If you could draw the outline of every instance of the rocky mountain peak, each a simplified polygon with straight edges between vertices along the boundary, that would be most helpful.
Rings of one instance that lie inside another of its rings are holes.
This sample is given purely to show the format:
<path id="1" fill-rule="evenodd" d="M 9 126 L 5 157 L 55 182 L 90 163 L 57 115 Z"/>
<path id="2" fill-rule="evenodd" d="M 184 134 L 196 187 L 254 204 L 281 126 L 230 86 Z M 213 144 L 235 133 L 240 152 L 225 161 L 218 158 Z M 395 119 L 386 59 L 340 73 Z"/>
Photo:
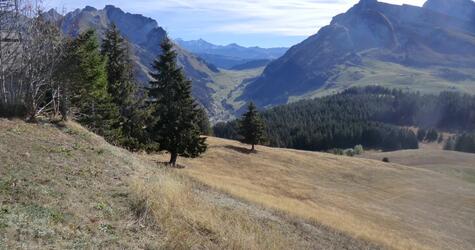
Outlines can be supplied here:
<path id="1" fill-rule="evenodd" d="M 359 1 L 358 5 L 363 6 L 370 6 L 378 3 L 378 1 L 376 0 L 360 0 L 360 3 Z"/>
<path id="2" fill-rule="evenodd" d="M 86 6 L 83 10 L 83 11 L 88 12 L 92 12 L 97 11 L 97 9 L 91 6 Z"/>
<path id="3" fill-rule="evenodd" d="M 388 4 L 374 0 L 361 0 L 347 12 L 334 17 L 330 25 L 324 27 L 317 33 L 291 49 L 282 57 L 269 64 L 262 75 L 247 85 L 243 93 L 242 100 L 256 100 L 258 105 L 265 107 L 288 102 L 296 97 L 307 98 L 316 93 L 323 92 L 343 86 L 350 86 L 355 82 L 374 83 L 373 72 L 379 71 L 374 66 L 398 64 L 406 68 L 417 68 L 443 67 L 454 69 L 472 68 L 475 64 L 475 25 L 469 21 L 474 19 L 474 2 L 470 0 L 429 0 L 424 7 Z M 380 70 L 383 81 L 391 81 L 390 70 Z M 366 69 L 371 69 L 371 73 L 361 74 Z M 412 82 L 413 78 L 400 82 Z"/>

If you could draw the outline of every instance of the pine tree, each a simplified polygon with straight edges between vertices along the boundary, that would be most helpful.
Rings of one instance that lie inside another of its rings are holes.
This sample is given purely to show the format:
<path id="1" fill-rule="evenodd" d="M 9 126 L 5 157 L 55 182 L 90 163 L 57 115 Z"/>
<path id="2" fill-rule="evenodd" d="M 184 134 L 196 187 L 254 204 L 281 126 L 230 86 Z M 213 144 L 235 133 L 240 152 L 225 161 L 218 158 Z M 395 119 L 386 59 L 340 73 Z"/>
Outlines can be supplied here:
<path id="1" fill-rule="evenodd" d="M 112 24 L 108 29 L 105 34 L 101 49 L 101 53 L 106 59 L 106 66 L 108 86 L 107 88 L 113 102 L 119 109 L 120 114 L 118 127 L 120 127 L 122 136 L 120 139 L 120 144 L 128 149 L 133 151 L 147 149 L 151 143 L 145 129 L 148 120 L 149 110 L 144 109 L 144 101 L 146 97 L 145 93 L 139 93 L 133 75 L 133 65 L 130 59 L 127 43 L 121 35 L 116 25 Z"/>
<path id="2" fill-rule="evenodd" d="M 264 139 L 264 124 L 259 114 L 255 105 L 251 102 L 248 107 L 248 111 L 243 116 L 240 125 L 240 134 L 242 138 L 241 142 L 252 145 L 251 151 L 255 151 L 255 145 L 262 143 Z"/>
<path id="3" fill-rule="evenodd" d="M 117 106 L 113 103 L 110 95 L 107 90 L 107 77 L 105 60 L 100 54 L 97 36 L 93 30 L 88 30 L 77 37 L 68 47 L 67 57 L 65 61 L 69 63 L 67 70 L 63 73 L 68 75 L 69 81 L 68 92 L 70 96 L 71 105 L 74 107 L 73 114 L 78 121 L 88 127 L 94 132 L 103 136 L 111 142 L 115 143 L 120 136 L 120 129 L 117 128 L 119 114 Z"/>
<path id="4" fill-rule="evenodd" d="M 135 88 L 132 72 L 133 67 L 129 57 L 127 45 L 120 33 L 115 24 L 111 24 L 111 26 L 106 30 L 101 49 L 101 53 L 106 59 L 106 66 L 108 86 L 108 93 L 112 96 L 113 102 L 117 104 L 120 108 L 125 108 L 132 105 L 134 96 Z"/>
<path id="5" fill-rule="evenodd" d="M 198 117 L 199 108 L 192 96 L 191 87 L 191 81 L 187 80 L 182 70 L 177 64 L 177 53 L 173 50 L 173 45 L 169 39 L 165 39 L 161 45 L 162 53 L 154 62 L 153 66 L 156 71 L 151 73 L 153 80 L 150 82 L 151 86 L 149 93 L 154 108 L 153 115 L 157 120 L 154 126 L 150 128 L 150 132 L 152 139 L 160 145 L 160 149 L 168 151 L 171 157 L 169 162 L 171 166 L 176 166 L 177 156 L 192 157 L 196 157 L 205 152 L 207 148 L 206 142 L 206 138 L 200 136 L 200 131 Z"/>
<path id="6" fill-rule="evenodd" d="M 213 133 L 209 119 L 208 115 L 205 109 L 201 107 L 200 107 L 198 111 L 198 124 L 200 128 L 201 134 L 209 136 L 213 134 Z"/>

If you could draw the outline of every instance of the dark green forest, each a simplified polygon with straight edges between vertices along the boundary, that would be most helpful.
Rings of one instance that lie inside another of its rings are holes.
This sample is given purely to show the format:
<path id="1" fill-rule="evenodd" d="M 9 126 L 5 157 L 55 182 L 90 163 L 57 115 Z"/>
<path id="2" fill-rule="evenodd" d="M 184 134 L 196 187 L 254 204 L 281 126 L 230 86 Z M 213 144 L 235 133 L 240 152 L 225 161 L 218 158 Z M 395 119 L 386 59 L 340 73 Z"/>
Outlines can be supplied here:
<path id="1" fill-rule="evenodd" d="M 369 149 L 380 149 L 386 151 L 418 148 L 418 137 L 413 131 L 406 128 L 412 126 L 426 129 L 459 133 L 475 130 L 475 97 L 454 92 L 444 92 L 438 95 L 422 95 L 418 93 L 410 93 L 373 86 L 362 88 L 353 88 L 336 95 L 279 106 L 263 112 L 261 115 L 266 125 L 267 142 L 270 146 L 291 148 L 318 151 L 323 151 L 338 148 L 350 148 L 360 144 Z M 214 134 L 219 137 L 234 139 L 240 139 L 237 132 L 238 121 L 232 121 L 227 123 L 219 123 L 214 128 Z"/>

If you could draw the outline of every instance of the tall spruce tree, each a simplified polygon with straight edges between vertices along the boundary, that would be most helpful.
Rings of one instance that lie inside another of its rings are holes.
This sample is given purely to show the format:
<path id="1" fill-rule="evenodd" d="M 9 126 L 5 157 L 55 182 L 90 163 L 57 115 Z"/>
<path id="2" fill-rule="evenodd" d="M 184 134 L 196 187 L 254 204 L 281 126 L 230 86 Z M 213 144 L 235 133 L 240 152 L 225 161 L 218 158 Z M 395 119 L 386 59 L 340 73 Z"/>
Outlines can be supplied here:
<path id="1" fill-rule="evenodd" d="M 252 145 L 251 151 L 255 151 L 255 145 L 262 143 L 264 140 L 264 124 L 258 112 L 256 107 L 252 101 L 248 107 L 248 111 L 244 114 L 240 123 L 240 129 L 239 133 L 242 137 L 242 142 L 248 144 Z"/>
<path id="2" fill-rule="evenodd" d="M 192 157 L 196 157 L 205 152 L 207 148 L 206 137 L 201 137 L 198 116 L 199 112 L 199 108 L 192 96 L 191 87 L 191 81 L 187 80 L 182 70 L 177 64 L 177 53 L 173 50 L 173 45 L 169 39 L 165 39 L 161 45 L 162 53 L 154 62 L 153 67 L 156 71 L 151 73 L 153 80 L 150 82 L 151 86 L 149 93 L 154 109 L 153 115 L 157 120 L 154 126 L 150 128 L 151 137 L 160 145 L 160 149 L 168 151 L 171 156 L 169 163 L 172 166 L 176 166 L 177 156 Z"/>
<path id="3" fill-rule="evenodd" d="M 127 43 L 121 35 L 120 32 L 115 24 L 111 24 L 111 26 L 107 29 L 102 43 L 101 52 L 106 59 L 106 66 L 108 86 L 108 93 L 111 95 L 113 103 L 119 108 L 120 116 L 118 121 L 122 134 L 120 140 L 120 144 L 128 149 L 133 151 L 147 149 L 152 144 L 144 128 L 147 126 L 149 110 L 145 109 L 145 105 L 146 94 L 138 92 L 137 84 L 135 83 L 133 75 L 133 65 L 130 57 Z"/>
<path id="4" fill-rule="evenodd" d="M 204 135 L 211 136 L 213 132 L 212 129 L 208 114 L 204 108 L 200 107 L 198 110 L 198 124 L 200 128 L 201 134 Z"/>
<path id="5" fill-rule="evenodd" d="M 111 142 L 116 143 L 120 135 L 120 129 L 117 127 L 119 115 L 118 108 L 112 101 L 111 95 L 107 91 L 108 85 L 106 67 L 106 62 L 100 53 L 99 48 L 98 38 L 93 30 L 88 30 L 80 35 L 68 45 L 65 61 L 68 65 L 63 73 L 69 78 L 68 95 L 69 93 L 74 116 L 79 122 L 88 127 L 94 132 L 103 136 Z"/>

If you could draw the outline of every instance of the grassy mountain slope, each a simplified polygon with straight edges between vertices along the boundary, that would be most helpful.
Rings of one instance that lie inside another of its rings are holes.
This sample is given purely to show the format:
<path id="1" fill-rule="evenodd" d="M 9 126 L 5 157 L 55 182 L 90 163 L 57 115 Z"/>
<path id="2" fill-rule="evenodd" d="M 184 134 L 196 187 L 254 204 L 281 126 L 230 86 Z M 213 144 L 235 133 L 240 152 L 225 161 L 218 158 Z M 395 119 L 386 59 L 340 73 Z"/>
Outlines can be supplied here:
<path id="1" fill-rule="evenodd" d="M 422 147 L 422 149 L 416 150 L 405 150 L 393 152 L 367 152 L 361 157 L 371 159 L 380 160 L 386 157 L 392 162 L 409 166 L 426 169 L 436 172 L 439 172 L 445 175 L 452 176 L 475 184 L 475 154 L 469 154 L 451 151 L 442 151 L 439 149 L 435 149 L 432 147 Z"/>
<path id="2" fill-rule="evenodd" d="M 269 64 L 262 75 L 246 87 L 241 99 L 256 100 L 262 107 L 286 103 L 293 100 L 311 97 L 337 91 L 351 86 L 370 85 L 378 85 L 430 92 L 444 90 L 456 90 L 474 93 L 473 67 L 475 63 L 475 27 L 471 21 L 451 16 L 428 7 L 419 7 L 407 5 L 399 6 L 371 0 L 362 0 L 345 13 L 335 16 L 330 24 L 311 37 L 289 49 L 285 55 Z M 451 6 L 467 2 L 473 6 L 472 0 L 449 1 L 441 0 Z M 475 7 L 466 11 L 475 15 Z M 452 8 L 456 11 L 464 8 Z"/>
<path id="3" fill-rule="evenodd" d="M 342 65 L 338 67 L 340 73 L 336 76 L 330 78 L 327 85 L 320 89 L 312 90 L 304 94 L 298 95 L 290 95 L 288 101 L 290 102 L 335 94 L 352 87 L 374 86 L 375 85 L 387 88 L 396 88 L 411 92 L 417 91 L 422 93 L 435 94 L 445 91 L 456 91 L 466 93 L 475 94 L 475 70 L 472 68 L 465 68 L 453 69 L 439 66 L 420 68 L 409 67 L 400 64 L 369 59 L 363 59 L 363 65 Z"/>
<path id="4" fill-rule="evenodd" d="M 380 161 L 343 157 L 328 154 L 262 147 L 258 147 L 258 154 L 249 154 L 246 146 L 233 141 L 210 138 L 211 148 L 203 158 L 184 161 L 188 168 L 183 171 L 196 179 L 215 188 L 252 202 L 343 231 L 354 237 L 368 240 L 395 249 L 472 249 L 475 245 L 473 221 L 475 214 L 475 184 L 442 171 L 435 171 L 429 168 L 415 167 L 384 163 Z M 450 156 L 450 152 L 436 151 L 441 159 L 447 154 L 453 164 L 463 159 L 472 164 L 465 167 L 475 171 L 475 166 L 473 156 L 459 153 L 456 160 Z"/>
<path id="5" fill-rule="evenodd" d="M 180 170 L 172 170 L 161 167 L 159 157 L 133 154 L 108 144 L 102 139 L 74 123 L 68 123 L 64 126 L 56 126 L 49 124 L 34 124 L 0 119 L 0 249 L 68 249 L 77 248 L 150 249 L 308 249 L 319 247 L 326 249 L 379 249 L 377 245 L 352 237 L 326 226 L 238 199 L 189 178 Z M 211 139 L 211 147 L 219 147 L 219 142 Z M 231 159 L 240 154 L 236 152 L 230 155 Z"/>

